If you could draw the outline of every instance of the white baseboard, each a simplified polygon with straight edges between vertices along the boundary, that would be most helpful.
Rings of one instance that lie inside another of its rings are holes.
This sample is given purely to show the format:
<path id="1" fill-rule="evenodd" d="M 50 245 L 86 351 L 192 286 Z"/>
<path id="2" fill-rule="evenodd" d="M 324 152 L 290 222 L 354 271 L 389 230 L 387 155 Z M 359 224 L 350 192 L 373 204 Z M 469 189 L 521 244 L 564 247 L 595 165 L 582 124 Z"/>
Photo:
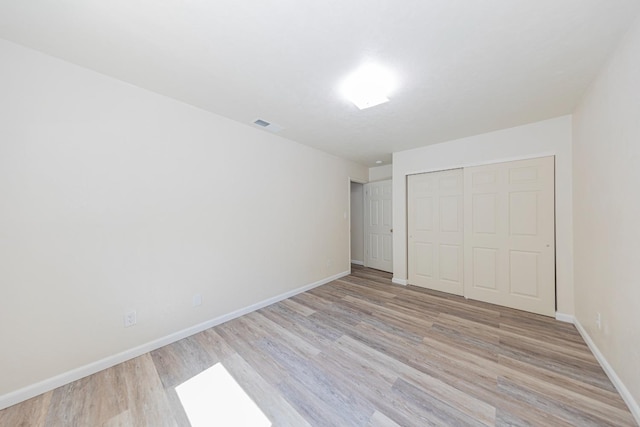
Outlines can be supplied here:
<path id="1" fill-rule="evenodd" d="M 407 279 L 402 279 L 394 277 L 392 279 L 392 283 L 401 285 L 406 286 L 408 283 Z"/>
<path id="2" fill-rule="evenodd" d="M 351 264 L 359 265 L 364 266 L 364 262 L 363 261 L 355 260 L 351 260 Z"/>
<path id="3" fill-rule="evenodd" d="M 591 351 L 594 355 L 599 363 L 622 397 L 636 421 L 640 426 L 640 405 L 635 400 L 628 389 L 620 379 L 606 359 L 595 344 L 587 332 L 576 318 L 574 324 Z"/>
<path id="4" fill-rule="evenodd" d="M 556 320 L 568 323 L 574 324 L 575 322 L 575 317 L 572 315 L 556 312 L 555 318 Z"/>
<path id="5" fill-rule="evenodd" d="M 119 353 L 63 373 L 53 377 L 0 396 L 0 410 L 34 397 L 46 392 L 93 374 L 144 354 L 233 319 L 280 301 L 343 277 L 349 275 L 349 271 L 345 271 L 284 293 L 249 306 L 215 318 Z"/>

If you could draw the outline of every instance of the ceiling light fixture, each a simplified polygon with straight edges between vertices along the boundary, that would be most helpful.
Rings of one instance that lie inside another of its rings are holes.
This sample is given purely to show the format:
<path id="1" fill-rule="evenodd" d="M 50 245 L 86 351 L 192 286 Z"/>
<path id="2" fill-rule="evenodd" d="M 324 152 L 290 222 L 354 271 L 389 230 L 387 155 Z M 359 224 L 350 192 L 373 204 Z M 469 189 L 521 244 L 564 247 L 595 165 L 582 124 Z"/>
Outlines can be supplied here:
<path id="1" fill-rule="evenodd" d="M 362 66 L 352 73 L 342 83 L 341 90 L 345 97 L 355 104 L 361 110 L 375 106 L 389 101 L 388 95 L 394 90 L 396 83 L 393 74 L 388 70 L 377 64 L 370 63 Z"/>
<path id="2" fill-rule="evenodd" d="M 380 164 L 384 163 L 380 160 L 375 161 L 376 164 Z"/>

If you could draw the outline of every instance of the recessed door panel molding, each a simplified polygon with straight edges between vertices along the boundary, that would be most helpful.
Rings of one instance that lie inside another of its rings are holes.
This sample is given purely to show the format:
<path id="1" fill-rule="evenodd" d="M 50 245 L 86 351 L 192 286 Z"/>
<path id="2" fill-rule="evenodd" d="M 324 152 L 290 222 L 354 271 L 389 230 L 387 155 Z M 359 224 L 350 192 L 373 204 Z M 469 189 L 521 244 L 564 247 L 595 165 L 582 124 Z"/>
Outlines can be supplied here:
<path id="1" fill-rule="evenodd" d="M 392 201 L 383 199 L 381 202 L 382 204 L 382 225 L 387 226 L 385 227 L 392 228 Z M 390 194 L 385 193 L 383 197 L 391 197 Z"/>
<path id="2" fill-rule="evenodd" d="M 392 181 L 389 180 L 372 183 L 364 184 L 364 194 L 365 250 L 365 258 L 364 262 L 365 266 L 389 272 L 392 272 L 393 255 L 392 254 Z"/>
<path id="3" fill-rule="evenodd" d="M 538 262 L 540 254 L 536 252 L 520 251 L 512 251 L 509 252 L 509 259 L 510 287 L 509 291 L 511 295 L 522 296 L 526 297 L 539 298 L 538 274 L 539 268 Z"/>
<path id="4" fill-rule="evenodd" d="M 434 257 L 433 250 L 433 244 L 421 242 L 417 242 L 414 247 L 415 251 L 415 258 L 421 261 L 415 265 L 415 270 L 414 275 L 420 276 L 421 280 L 428 280 L 433 278 L 433 261 Z"/>
<path id="5" fill-rule="evenodd" d="M 471 172 L 471 187 L 475 190 L 479 190 L 486 186 L 490 186 L 496 183 L 497 177 L 496 171 L 486 170 Z M 464 184 L 468 186 L 468 184 Z"/>
<path id="6" fill-rule="evenodd" d="M 440 231 L 445 232 L 456 232 L 461 231 L 459 226 L 463 223 L 461 222 L 458 213 L 458 204 L 460 203 L 459 196 L 442 196 L 439 201 L 440 227 Z"/>
<path id="7" fill-rule="evenodd" d="M 408 266 L 408 283 L 414 285 L 459 295 L 463 294 L 463 284 L 464 266 L 463 262 L 464 224 L 463 206 L 464 178 L 462 169 L 451 170 L 414 175 L 408 177 Z"/>
<path id="8" fill-rule="evenodd" d="M 462 254 L 463 250 L 462 245 L 455 245 L 441 244 L 440 247 L 439 259 L 440 263 L 439 267 L 440 277 L 441 280 L 458 285 L 462 285 L 461 274 L 463 270 L 459 268 L 462 264 Z"/>
<path id="9" fill-rule="evenodd" d="M 379 244 L 380 236 L 377 234 L 373 234 L 373 232 L 370 236 L 369 253 L 371 258 L 373 259 L 377 259 L 381 256 L 379 254 L 380 252 L 378 248 L 379 248 Z"/>
<path id="10" fill-rule="evenodd" d="M 481 193 L 479 194 L 474 194 L 470 204 L 473 208 L 472 225 L 471 229 L 474 233 L 491 234 L 495 234 L 497 229 L 496 224 L 497 219 L 496 215 L 497 207 L 497 193 Z"/>
<path id="11" fill-rule="evenodd" d="M 416 230 L 421 231 L 433 231 L 433 197 L 419 197 L 414 200 L 414 205 L 413 210 L 415 221 L 415 226 Z"/>
<path id="12" fill-rule="evenodd" d="M 528 167 L 527 166 L 523 167 L 514 167 L 509 170 L 509 184 L 535 183 L 538 181 L 538 174 L 539 170 L 537 166 L 532 166 Z"/>
<path id="13" fill-rule="evenodd" d="M 509 232 L 511 236 L 533 236 L 537 235 L 538 201 L 538 191 L 527 191 L 525 192 L 511 192 L 509 195 Z M 536 215 L 530 215 L 530 212 L 536 212 Z"/>
<path id="14" fill-rule="evenodd" d="M 464 172 L 465 185 L 464 236 L 464 293 L 466 297 L 545 315 L 551 316 L 555 315 L 554 160 L 553 156 L 533 159 L 466 168 Z"/>
<path id="15" fill-rule="evenodd" d="M 380 213 L 379 204 L 380 206 L 379 200 L 375 199 L 369 199 L 369 209 L 370 215 L 368 223 L 369 226 L 376 226 L 380 224 Z"/>
<path id="16" fill-rule="evenodd" d="M 457 176 L 443 175 L 438 181 L 439 189 L 444 192 L 451 191 L 455 191 L 459 189 L 461 182 Z"/>
<path id="17" fill-rule="evenodd" d="M 475 287 L 477 287 L 494 291 L 497 291 L 496 278 L 496 273 L 498 269 L 497 260 L 497 250 L 493 248 L 488 248 L 474 247 L 473 249 L 471 262 L 473 263 L 473 279 L 469 278 L 466 280 L 472 280 Z"/>
<path id="18" fill-rule="evenodd" d="M 387 234 L 386 234 L 382 236 L 382 257 L 383 261 L 387 264 L 392 264 L 393 259 L 392 258 L 392 236 Z"/>

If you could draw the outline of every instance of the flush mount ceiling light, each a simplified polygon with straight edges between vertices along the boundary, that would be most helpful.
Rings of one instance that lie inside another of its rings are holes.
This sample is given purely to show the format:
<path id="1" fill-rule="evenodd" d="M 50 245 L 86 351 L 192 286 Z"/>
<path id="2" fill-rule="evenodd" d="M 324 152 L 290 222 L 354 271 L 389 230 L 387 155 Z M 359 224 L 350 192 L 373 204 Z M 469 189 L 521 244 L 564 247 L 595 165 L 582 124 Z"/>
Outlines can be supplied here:
<path id="1" fill-rule="evenodd" d="M 384 163 L 380 160 L 375 161 L 376 164 L 380 164 Z"/>
<path id="2" fill-rule="evenodd" d="M 343 82 L 341 88 L 343 95 L 357 106 L 360 110 L 375 106 L 389 101 L 388 97 L 395 87 L 395 79 L 392 73 L 385 68 L 376 64 L 370 63 L 362 66 L 346 78 Z"/>

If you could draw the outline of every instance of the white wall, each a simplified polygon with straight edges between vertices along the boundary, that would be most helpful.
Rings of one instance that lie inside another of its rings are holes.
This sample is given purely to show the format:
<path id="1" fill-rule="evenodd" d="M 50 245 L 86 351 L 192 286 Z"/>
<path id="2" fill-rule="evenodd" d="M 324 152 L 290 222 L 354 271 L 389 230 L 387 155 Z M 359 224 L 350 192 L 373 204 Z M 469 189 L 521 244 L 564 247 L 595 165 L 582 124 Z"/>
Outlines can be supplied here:
<path id="1" fill-rule="evenodd" d="M 640 423 L 640 99 L 640 20 L 634 26 L 587 93 L 575 112 L 573 153 L 574 163 L 574 208 L 576 317 L 626 387 L 628 402 Z M 595 323 L 596 313 L 602 313 L 602 329 L 598 329 Z"/>
<path id="2" fill-rule="evenodd" d="M 351 260 L 360 263 L 364 263 L 364 188 L 363 184 L 352 182 L 351 185 Z"/>
<path id="3" fill-rule="evenodd" d="M 393 169 L 392 163 L 388 165 L 378 166 L 369 168 L 369 182 L 380 181 L 385 180 L 392 179 Z"/>
<path id="4" fill-rule="evenodd" d="M 406 230 L 394 233 L 394 280 L 400 284 L 407 280 L 406 201 L 406 176 L 410 174 L 440 170 L 550 155 L 556 155 L 556 244 L 557 304 L 559 313 L 574 314 L 573 295 L 572 232 L 572 215 L 571 116 L 565 116 L 549 120 L 410 150 L 394 153 L 393 158 L 393 214 L 394 230 Z"/>
<path id="5" fill-rule="evenodd" d="M 84 69 L 0 40 L 0 343 L 0 396 L 164 336 L 339 273 L 349 271 L 348 177 L 365 182 L 369 174 L 366 168 Z M 136 308 L 138 325 L 123 329 L 123 313 Z M 204 304 L 194 309 L 191 304 L 193 294 L 201 292 Z"/>

